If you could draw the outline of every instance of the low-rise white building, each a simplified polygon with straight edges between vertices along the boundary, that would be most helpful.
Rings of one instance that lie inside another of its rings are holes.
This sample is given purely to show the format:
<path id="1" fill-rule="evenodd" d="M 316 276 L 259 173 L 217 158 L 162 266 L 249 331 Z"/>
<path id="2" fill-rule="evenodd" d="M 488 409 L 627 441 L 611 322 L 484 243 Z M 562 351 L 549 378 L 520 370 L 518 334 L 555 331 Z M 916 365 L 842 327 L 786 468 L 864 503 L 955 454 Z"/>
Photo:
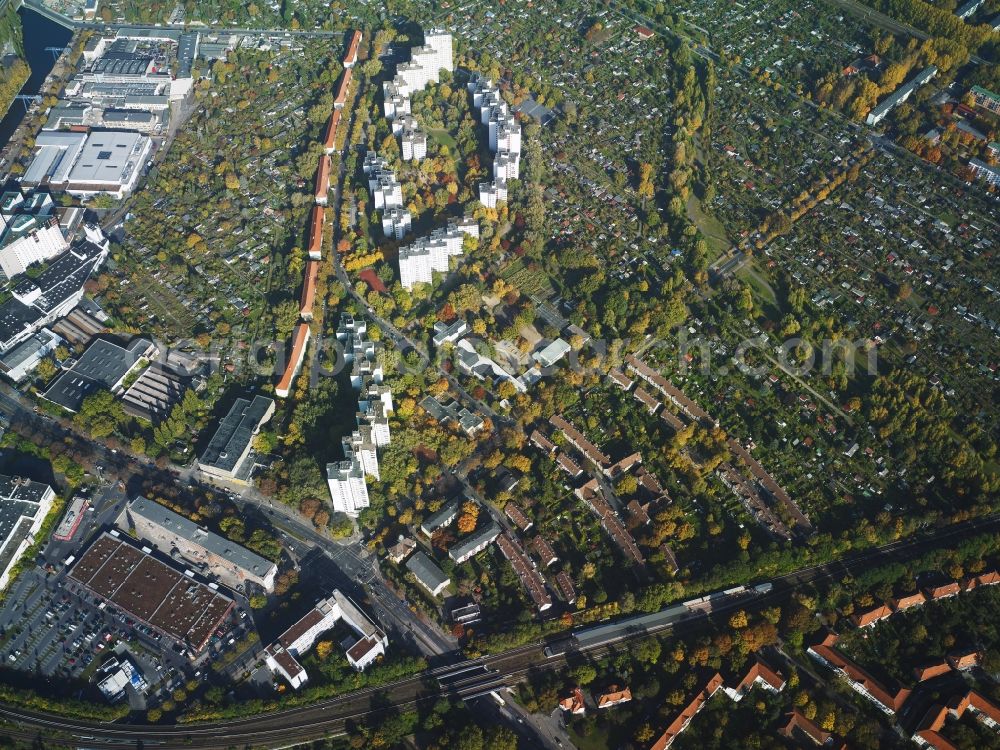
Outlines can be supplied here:
<path id="1" fill-rule="evenodd" d="M 25 552 L 35 541 L 35 537 L 52 507 L 56 494 L 51 486 L 19 477 L 0 475 L 0 564 L 2 568 L 0 575 L 0 590 L 4 589 L 10 581 L 11 571 Z"/>
<path id="2" fill-rule="evenodd" d="M 63 343 L 63 339 L 48 329 L 44 328 L 39 331 L 7 352 L 0 356 L 0 372 L 16 383 L 23 381 L 32 372 L 45 357 Z"/>
<path id="3" fill-rule="evenodd" d="M 12 190 L 0 195 L 0 268 L 9 279 L 25 271 L 31 265 L 48 260 L 65 251 L 69 246 L 54 212 L 54 204 L 48 193 L 37 193 L 24 196 L 20 191 Z"/>
<path id="4" fill-rule="evenodd" d="M 442 322 L 435 323 L 434 328 L 435 333 L 432 340 L 435 346 L 439 347 L 446 343 L 454 343 L 464 336 L 469 330 L 467 322 L 460 318 L 449 324 Z"/>
<path id="5" fill-rule="evenodd" d="M 350 665 L 360 672 L 384 655 L 388 644 L 388 639 L 384 631 L 379 627 L 347 596 L 335 589 L 329 597 L 317 603 L 315 607 L 287 630 L 265 650 L 265 662 L 272 671 L 285 679 L 295 690 L 307 682 L 308 676 L 299 659 L 312 648 L 319 636 L 342 622 L 355 632 L 358 640 L 346 648 L 345 654 Z"/>
<path id="6" fill-rule="evenodd" d="M 406 563 L 407 570 L 414 575 L 417 582 L 435 598 L 450 585 L 450 579 L 433 561 L 426 553 L 419 551 L 412 555 Z"/>

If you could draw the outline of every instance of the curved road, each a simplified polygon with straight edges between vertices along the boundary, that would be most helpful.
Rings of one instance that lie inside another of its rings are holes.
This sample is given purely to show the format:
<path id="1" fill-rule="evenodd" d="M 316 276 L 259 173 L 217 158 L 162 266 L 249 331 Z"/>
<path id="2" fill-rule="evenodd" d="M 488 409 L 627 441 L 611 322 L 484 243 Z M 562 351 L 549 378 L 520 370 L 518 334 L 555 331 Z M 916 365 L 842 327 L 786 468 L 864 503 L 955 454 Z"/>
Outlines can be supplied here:
<path id="1" fill-rule="evenodd" d="M 102 723 L 62 717 L 49 713 L 0 704 L 0 719 L 9 722 L 6 734 L 14 739 L 33 740 L 43 736 L 49 745 L 94 748 L 121 748 L 126 746 L 161 747 L 165 750 L 196 748 L 212 750 L 244 745 L 285 745 L 342 733 L 346 720 L 372 716 L 434 699 L 445 693 L 467 698 L 515 683 L 532 670 L 563 666 L 566 655 L 548 659 L 543 654 L 545 642 L 537 642 L 475 660 L 489 670 L 476 678 L 443 687 L 435 681 L 435 669 L 376 688 L 369 688 L 307 706 L 287 709 L 259 716 L 187 725 L 152 726 Z M 758 607 L 778 601 L 797 588 L 863 571 L 878 563 L 907 560 L 935 547 L 985 532 L 1000 530 L 1000 513 L 941 528 L 866 551 L 851 554 L 827 564 L 808 567 L 774 579 L 772 592 L 755 598 L 735 597 L 725 600 L 712 614 L 692 613 L 651 630 L 629 631 L 630 618 L 621 619 L 622 632 L 610 641 L 594 645 L 574 653 L 595 656 L 627 641 L 654 633 L 683 632 L 703 626 L 705 618 L 724 616 L 732 609 Z"/>

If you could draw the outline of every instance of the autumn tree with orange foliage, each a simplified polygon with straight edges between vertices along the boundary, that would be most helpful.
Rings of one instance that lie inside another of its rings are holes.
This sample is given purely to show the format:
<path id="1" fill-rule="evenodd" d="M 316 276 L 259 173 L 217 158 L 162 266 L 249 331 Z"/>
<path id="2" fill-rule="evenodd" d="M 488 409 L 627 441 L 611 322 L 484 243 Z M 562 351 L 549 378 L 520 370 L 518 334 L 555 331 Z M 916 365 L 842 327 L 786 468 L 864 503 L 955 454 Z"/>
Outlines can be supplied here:
<path id="1" fill-rule="evenodd" d="M 480 507 L 476 502 L 469 500 L 462 505 L 462 513 L 458 520 L 458 530 L 462 533 L 468 533 L 474 530 L 477 524 Z"/>

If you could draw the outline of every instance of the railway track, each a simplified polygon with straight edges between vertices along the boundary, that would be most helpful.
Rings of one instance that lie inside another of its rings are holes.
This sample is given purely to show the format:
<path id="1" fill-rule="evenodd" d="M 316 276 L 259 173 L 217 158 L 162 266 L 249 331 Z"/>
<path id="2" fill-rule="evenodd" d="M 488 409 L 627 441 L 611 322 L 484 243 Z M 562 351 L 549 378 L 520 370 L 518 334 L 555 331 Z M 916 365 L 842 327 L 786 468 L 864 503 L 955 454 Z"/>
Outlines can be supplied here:
<path id="1" fill-rule="evenodd" d="M 880 560 L 908 558 L 953 540 L 1000 529 L 1000 514 L 992 514 L 856 553 L 831 562 L 810 566 L 771 579 L 772 587 L 764 593 L 748 595 L 749 588 L 735 587 L 742 592 L 718 599 L 709 611 L 695 610 L 683 618 L 636 627 L 647 615 L 634 616 L 612 623 L 605 639 L 546 657 L 544 641 L 538 641 L 499 653 L 431 670 L 381 686 L 367 688 L 307 706 L 288 708 L 263 715 L 199 723 L 158 726 L 99 723 L 0 704 L 0 720 L 8 723 L 0 735 L 29 743 L 43 738 L 48 746 L 105 749 L 142 746 L 172 750 L 184 748 L 227 750 L 235 746 L 283 746 L 343 733 L 347 721 L 376 718 L 384 712 L 410 708 L 446 695 L 469 698 L 513 686 L 534 670 L 560 668 L 568 659 L 598 657 L 639 638 L 670 632 L 682 633 L 706 626 L 706 621 L 723 617 L 736 608 L 757 607 L 777 601 L 801 587 L 863 571 Z M 461 674 L 465 669 L 472 677 L 449 681 L 448 674 Z M 579 636 L 595 628 L 605 629 L 608 622 L 575 631 Z"/>

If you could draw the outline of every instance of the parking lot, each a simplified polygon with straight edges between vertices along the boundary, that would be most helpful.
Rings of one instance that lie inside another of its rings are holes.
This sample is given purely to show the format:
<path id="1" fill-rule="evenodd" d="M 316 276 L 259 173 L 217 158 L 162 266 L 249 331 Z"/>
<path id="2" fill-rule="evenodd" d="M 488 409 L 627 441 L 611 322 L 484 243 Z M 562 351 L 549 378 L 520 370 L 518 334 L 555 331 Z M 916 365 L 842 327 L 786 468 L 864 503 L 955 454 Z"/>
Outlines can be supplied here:
<path id="1" fill-rule="evenodd" d="M 97 682 L 102 676 L 97 669 L 113 655 L 127 653 L 139 668 L 150 687 L 146 697 L 128 693 L 133 708 L 144 709 L 169 697 L 170 692 L 190 681 L 207 679 L 210 662 L 225 658 L 229 650 L 243 646 L 242 642 L 255 628 L 246 601 L 237 595 L 237 607 L 213 634 L 203 653 L 193 660 L 183 646 L 100 599 L 67 577 L 66 560 L 85 551 L 94 536 L 114 521 L 125 499 L 124 493 L 113 487 L 97 493 L 83 522 L 70 542 L 51 542 L 40 557 L 40 565 L 22 575 L 10 589 L 0 609 L 0 662 L 5 667 L 50 678 Z"/>

